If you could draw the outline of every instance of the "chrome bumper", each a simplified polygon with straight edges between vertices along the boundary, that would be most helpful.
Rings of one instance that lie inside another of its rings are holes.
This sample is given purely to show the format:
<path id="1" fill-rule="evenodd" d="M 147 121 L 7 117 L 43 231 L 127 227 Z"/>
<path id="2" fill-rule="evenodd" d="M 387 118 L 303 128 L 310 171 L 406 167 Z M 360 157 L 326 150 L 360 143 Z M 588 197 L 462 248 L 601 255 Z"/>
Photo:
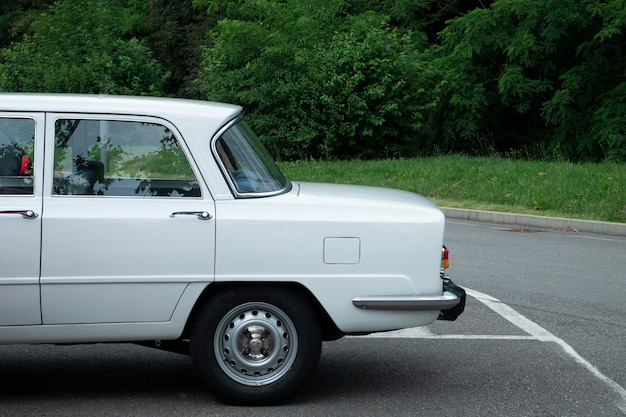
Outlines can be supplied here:
<path id="1" fill-rule="evenodd" d="M 443 286 L 444 290 L 441 296 L 381 296 L 357 297 L 352 300 L 353 305 L 362 309 L 381 310 L 404 311 L 440 311 L 438 319 L 441 320 L 453 321 L 461 315 L 465 309 L 466 293 L 464 289 L 456 285 L 446 276 L 442 274 Z"/>
<path id="2" fill-rule="evenodd" d="M 461 297 L 449 291 L 445 291 L 441 296 L 379 296 L 357 297 L 352 300 L 353 305 L 359 308 L 377 310 L 414 311 L 421 311 L 446 310 L 455 307 L 461 301 Z"/>

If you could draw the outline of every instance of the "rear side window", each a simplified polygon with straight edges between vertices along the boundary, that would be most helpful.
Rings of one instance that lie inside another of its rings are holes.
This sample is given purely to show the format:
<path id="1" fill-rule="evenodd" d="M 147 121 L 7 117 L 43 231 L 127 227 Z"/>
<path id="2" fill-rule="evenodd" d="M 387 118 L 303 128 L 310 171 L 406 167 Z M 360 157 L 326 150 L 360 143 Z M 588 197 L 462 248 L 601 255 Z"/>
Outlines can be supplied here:
<path id="1" fill-rule="evenodd" d="M 172 131 L 165 126 L 155 123 L 127 121 L 80 119 L 59 119 L 55 123 L 54 182 L 53 195 L 84 195 L 138 197 L 201 197 L 201 191 L 193 170 L 178 140 Z"/>
<path id="2" fill-rule="evenodd" d="M 0 194 L 33 194 L 33 168 L 32 163 L 34 155 L 35 121 L 31 119 L 22 118 L 0 117 Z"/>
<path id="3" fill-rule="evenodd" d="M 238 120 L 227 128 L 213 143 L 215 153 L 228 181 L 238 197 L 250 197 L 270 195 L 281 193 L 290 189 L 291 184 L 282 173 L 269 153 L 246 124 L 242 121 Z"/>

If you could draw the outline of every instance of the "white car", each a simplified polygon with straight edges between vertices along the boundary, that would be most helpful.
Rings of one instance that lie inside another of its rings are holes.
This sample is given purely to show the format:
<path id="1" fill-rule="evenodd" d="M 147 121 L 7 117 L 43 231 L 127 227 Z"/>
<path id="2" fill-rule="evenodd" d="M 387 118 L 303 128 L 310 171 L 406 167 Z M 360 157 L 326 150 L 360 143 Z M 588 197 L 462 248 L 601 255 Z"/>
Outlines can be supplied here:
<path id="1" fill-rule="evenodd" d="M 427 325 L 439 318 L 453 320 L 464 310 L 465 293 L 444 274 L 448 252 L 443 245 L 444 217 L 439 209 L 425 198 L 403 191 L 355 186 L 289 182 L 242 119 L 242 108 L 233 105 L 176 99 L 67 95 L 0 94 L 0 254 L 0 344 L 133 342 L 190 354 L 202 380 L 224 401 L 242 404 L 270 404 L 284 399 L 305 383 L 319 360 L 322 340 Z"/>

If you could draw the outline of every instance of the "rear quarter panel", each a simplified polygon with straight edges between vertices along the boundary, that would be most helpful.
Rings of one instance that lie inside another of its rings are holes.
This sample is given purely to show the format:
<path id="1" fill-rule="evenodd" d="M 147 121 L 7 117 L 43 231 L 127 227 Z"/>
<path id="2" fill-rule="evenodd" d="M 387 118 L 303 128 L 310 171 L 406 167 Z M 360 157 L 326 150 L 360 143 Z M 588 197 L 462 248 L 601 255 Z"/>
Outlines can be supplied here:
<path id="1" fill-rule="evenodd" d="M 380 331 L 428 324 L 437 318 L 438 312 L 401 312 L 361 310 L 352 305 L 352 298 L 359 296 L 409 295 L 441 295 L 442 287 L 439 272 L 443 240 L 444 218 L 440 210 L 426 200 L 414 194 L 366 187 L 336 186 L 312 184 L 297 184 L 290 193 L 269 198 L 216 201 L 216 281 L 263 282 L 297 282 L 306 287 L 319 301 L 342 332 L 350 333 Z M 358 242 L 358 262 L 354 262 L 350 253 L 342 264 L 342 254 L 324 253 L 342 249 L 324 243 L 327 238 L 349 238 L 347 251 L 354 251 L 354 242 Z"/>

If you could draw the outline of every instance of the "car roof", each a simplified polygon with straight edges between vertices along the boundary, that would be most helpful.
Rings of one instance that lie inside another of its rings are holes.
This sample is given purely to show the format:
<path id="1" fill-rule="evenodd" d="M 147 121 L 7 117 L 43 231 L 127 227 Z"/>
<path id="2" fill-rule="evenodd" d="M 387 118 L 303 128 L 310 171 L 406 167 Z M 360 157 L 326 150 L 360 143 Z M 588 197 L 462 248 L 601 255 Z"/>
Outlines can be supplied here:
<path id="1" fill-rule="evenodd" d="M 235 105 L 205 101 L 174 98 L 154 97 L 144 97 L 107 95 L 61 94 L 15 93 L 0 93 L 0 111 L 40 112 L 71 113 L 77 112 L 86 113 L 103 113 L 125 115 L 158 116 L 167 119 L 183 115 L 189 116 L 194 115 L 224 120 L 230 119 L 242 112 L 242 108 Z"/>

